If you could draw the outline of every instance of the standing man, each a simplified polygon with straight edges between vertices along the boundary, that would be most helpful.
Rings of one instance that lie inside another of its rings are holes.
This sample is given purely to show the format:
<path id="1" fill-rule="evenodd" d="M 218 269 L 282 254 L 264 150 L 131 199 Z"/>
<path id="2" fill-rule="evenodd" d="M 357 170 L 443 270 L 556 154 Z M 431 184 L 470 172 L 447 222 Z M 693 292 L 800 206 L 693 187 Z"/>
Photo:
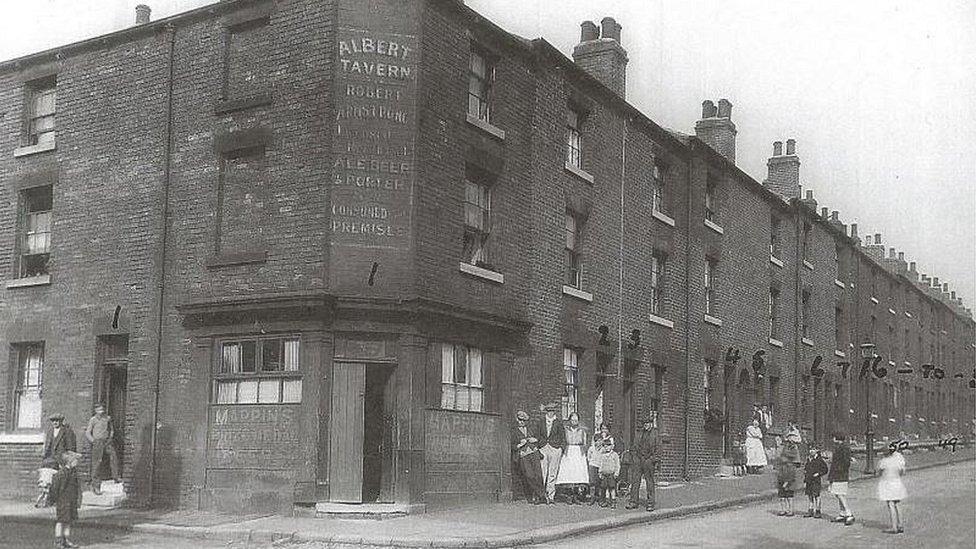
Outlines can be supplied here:
<path id="1" fill-rule="evenodd" d="M 101 479 L 98 472 L 106 453 L 109 457 L 111 470 L 115 482 L 122 483 L 118 457 L 114 444 L 114 429 L 111 417 L 105 413 L 105 406 L 99 402 L 95 407 L 95 412 L 88 422 L 85 432 L 85 436 L 91 444 L 91 458 L 90 462 L 93 493 L 99 496 L 100 492 Z"/>
<path id="2" fill-rule="evenodd" d="M 563 424 L 557 416 L 557 408 L 553 403 L 545 406 L 545 416 L 540 422 L 537 430 L 540 449 L 542 454 L 541 469 L 546 491 L 546 500 L 549 505 L 554 503 L 556 484 L 563 447 L 565 446 L 565 432 Z"/>
<path id="3" fill-rule="evenodd" d="M 655 486 L 654 482 L 655 470 L 659 462 L 659 434 L 656 425 L 656 419 L 650 414 L 643 419 L 643 429 L 639 434 L 632 450 L 633 457 L 631 479 L 630 501 L 626 509 L 638 508 L 641 479 L 646 479 L 647 493 L 646 511 L 651 511 L 655 510 Z"/>
<path id="4" fill-rule="evenodd" d="M 50 414 L 49 419 L 51 424 L 45 433 L 44 443 L 42 455 L 42 460 L 58 462 L 62 454 L 67 451 L 76 452 L 77 448 L 76 437 L 72 429 L 65 421 L 65 417 L 62 413 L 58 412 Z"/>
<path id="5" fill-rule="evenodd" d="M 529 415 L 520 409 L 516 414 L 517 422 L 511 433 L 511 440 L 514 455 L 515 469 L 522 482 L 529 503 L 537 504 L 545 501 L 545 492 L 541 469 L 539 464 L 541 457 L 537 447 L 538 440 L 528 424 Z"/>

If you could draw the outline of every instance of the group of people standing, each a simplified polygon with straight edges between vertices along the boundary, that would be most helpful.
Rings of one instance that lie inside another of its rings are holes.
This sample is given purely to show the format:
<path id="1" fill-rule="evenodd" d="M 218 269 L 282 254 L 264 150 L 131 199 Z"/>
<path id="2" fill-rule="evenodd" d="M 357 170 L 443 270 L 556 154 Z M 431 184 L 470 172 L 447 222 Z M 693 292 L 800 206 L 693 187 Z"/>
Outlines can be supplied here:
<path id="1" fill-rule="evenodd" d="M 554 504 L 558 487 L 566 492 L 568 504 L 577 504 L 587 500 L 591 506 L 598 503 L 602 506 L 616 507 L 617 489 L 622 476 L 629 477 L 630 500 L 626 508 L 637 508 L 639 501 L 639 490 L 642 478 L 647 480 L 647 511 L 654 510 L 654 472 L 659 460 L 657 428 L 650 416 L 643 421 L 643 429 L 637 436 L 632 448 L 628 452 L 624 447 L 624 443 L 611 435 L 610 426 L 604 422 L 592 437 L 581 424 L 577 413 L 569 413 L 567 425 L 557 416 L 558 408 L 554 404 L 544 407 L 545 415 L 533 425 L 529 422 L 529 414 L 518 410 L 511 436 L 513 455 L 513 473 L 521 479 L 529 502 L 537 504 Z"/>

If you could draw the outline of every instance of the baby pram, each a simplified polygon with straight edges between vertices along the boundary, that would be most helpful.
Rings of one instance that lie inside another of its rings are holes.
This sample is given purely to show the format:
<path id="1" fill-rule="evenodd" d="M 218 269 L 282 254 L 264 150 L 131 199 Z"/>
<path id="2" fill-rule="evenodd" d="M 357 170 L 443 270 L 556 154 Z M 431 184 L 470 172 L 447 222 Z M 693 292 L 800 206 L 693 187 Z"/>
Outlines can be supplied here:
<path id="1" fill-rule="evenodd" d="M 55 473 L 57 472 L 57 465 L 54 460 L 49 459 L 42 461 L 41 466 L 38 470 L 38 477 L 37 484 L 39 492 L 35 502 L 34 506 L 38 508 L 43 507 L 48 507 L 53 504 L 49 499 L 49 493 Z"/>

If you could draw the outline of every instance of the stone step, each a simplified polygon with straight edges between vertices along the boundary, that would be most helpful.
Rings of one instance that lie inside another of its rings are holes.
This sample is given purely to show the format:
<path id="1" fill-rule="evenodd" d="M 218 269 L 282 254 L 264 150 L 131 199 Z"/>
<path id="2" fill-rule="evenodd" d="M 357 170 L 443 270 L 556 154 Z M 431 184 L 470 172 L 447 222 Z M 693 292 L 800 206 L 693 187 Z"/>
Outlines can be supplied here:
<path id="1" fill-rule="evenodd" d="M 97 495 L 92 491 L 88 490 L 82 493 L 82 505 L 107 508 L 112 508 L 119 507 L 125 501 L 126 496 L 123 484 L 112 481 L 103 481 L 100 486 L 101 494 Z"/>
<path id="2" fill-rule="evenodd" d="M 381 520 L 389 518 L 401 517 L 410 514 L 417 514 L 424 513 L 426 509 L 426 504 L 367 503 L 357 504 L 352 503 L 318 502 L 315 506 L 315 518 L 333 518 L 357 520 Z"/>

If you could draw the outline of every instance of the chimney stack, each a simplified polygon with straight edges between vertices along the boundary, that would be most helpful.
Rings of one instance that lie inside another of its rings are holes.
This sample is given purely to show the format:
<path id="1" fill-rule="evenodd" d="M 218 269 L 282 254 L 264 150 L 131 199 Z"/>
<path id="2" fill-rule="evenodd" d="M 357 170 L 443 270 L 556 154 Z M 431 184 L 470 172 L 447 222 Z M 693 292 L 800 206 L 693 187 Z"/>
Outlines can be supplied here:
<path id="1" fill-rule="evenodd" d="M 880 264 L 883 264 L 885 251 L 880 232 L 873 235 L 873 242 L 870 237 L 865 239 L 865 252 L 876 261 Z"/>
<path id="2" fill-rule="evenodd" d="M 146 24 L 150 22 L 151 9 L 148 5 L 140 4 L 135 7 L 136 11 L 136 25 Z"/>
<path id="3" fill-rule="evenodd" d="M 602 37 L 595 23 L 591 21 L 584 21 L 581 25 L 581 34 L 580 43 L 575 46 L 573 53 L 574 62 L 586 72 L 595 78 L 622 98 L 626 97 L 626 67 L 628 60 L 626 51 L 621 45 L 621 26 L 612 17 L 606 17 L 601 20 Z"/>
<path id="4" fill-rule="evenodd" d="M 800 201 L 805 205 L 815 214 L 817 206 L 817 202 L 814 197 L 814 194 L 812 190 L 806 190 L 806 196 Z"/>
<path id="5" fill-rule="evenodd" d="M 860 240 L 858 236 L 858 227 L 857 223 L 852 223 L 850 226 L 851 230 L 850 233 L 850 237 L 853 239 L 858 241 L 858 245 L 860 242 Z"/>
<path id="6" fill-rule="evenodd" d="M 780 141 L 774 142 L 773 156 L 769 158 L 767 163 L 768 171 L 767 179 L 762 183 L 772 191 L 788 200 L 800 197 L 799 170 L 800 162 L 796 154 L 795 145 L 795 140 L 789 138 L 786 142 L 786 154 L 781 154 L 781 145 Z"/>
<path id="7" fill-rule="evenodd" d="M 713 102 L 709 100 L 703 101 L 702 118 L 695 125 L 696 137 L 734 164 L 735 162 L 735 141 L 737 130 L 731 119 L 732 104 L 725 98 L 719 100 L 717 108 Z"/>

